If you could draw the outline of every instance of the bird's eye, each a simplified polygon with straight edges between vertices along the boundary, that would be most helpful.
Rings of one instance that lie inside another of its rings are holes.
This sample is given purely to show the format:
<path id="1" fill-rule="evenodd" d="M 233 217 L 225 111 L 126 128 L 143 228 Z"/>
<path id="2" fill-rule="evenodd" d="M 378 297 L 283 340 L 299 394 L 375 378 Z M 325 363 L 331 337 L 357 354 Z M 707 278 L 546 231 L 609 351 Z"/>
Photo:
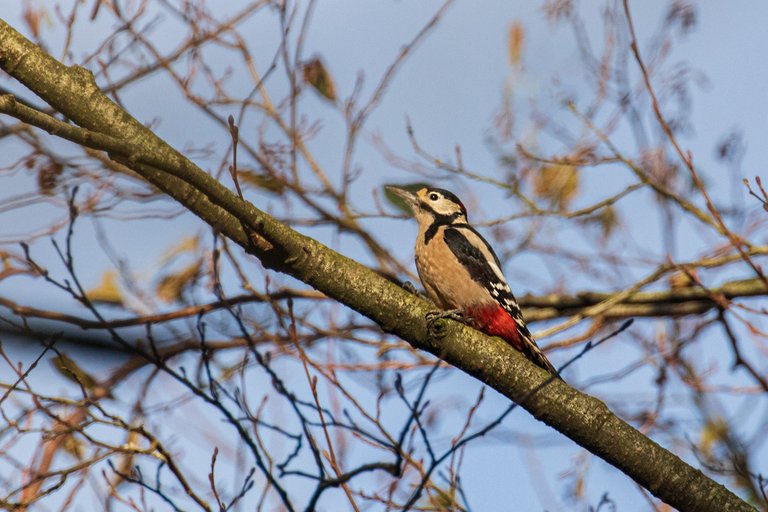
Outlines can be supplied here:
<path id="1" fill-rule="evenodd" d="M 437 193 L 432 193 L 429 195 L 429 199 L 432 201 L 434 201 L 438 200 L 439 197 Z"/>

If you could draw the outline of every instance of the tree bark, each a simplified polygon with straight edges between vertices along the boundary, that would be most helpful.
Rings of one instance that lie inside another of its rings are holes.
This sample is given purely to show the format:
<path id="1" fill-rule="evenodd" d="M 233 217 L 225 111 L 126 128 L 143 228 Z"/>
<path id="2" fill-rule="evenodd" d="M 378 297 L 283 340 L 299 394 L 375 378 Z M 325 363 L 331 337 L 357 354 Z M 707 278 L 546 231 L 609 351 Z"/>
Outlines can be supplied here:
<path id="1" fill-rule="evenodd" d="M 444 336 L 438 338 L 428 331 L 425 316 L 431 309 L 430 304 L 398 287 L 360 264 L 289 228 L 245 201 L 195 165 L 105 96 L 99 89 L 91 72 L 77 66 L 67 67 L 54 59 L 0 19 L 0 67 L 79 127 L 63 127 L 52 121 L 49 131 L 55 135 L 71 133 L 82 144 L 109 152 L 110 157 L 131 169 L 176 200 L 219 232 L 259 258 L 266 267 L 291 275 L 375 321 L 385 331 L 401 337 L 416 347 L 430 352 L 478 379 L 517 402 L 534 416 L 624 472 L 663 501 L 683 511 L 750 511 L 754 509 L 723 486 L 715 482 L 614 415 L 602 401 L 582 393 L 559 380 L 548 381 L 548 375 L 498 338 L 490 338 L 475 330 L 454 321 L 440 321 Z M 3 96 L 6 111 L 15 108 L 12 98 Z"/>

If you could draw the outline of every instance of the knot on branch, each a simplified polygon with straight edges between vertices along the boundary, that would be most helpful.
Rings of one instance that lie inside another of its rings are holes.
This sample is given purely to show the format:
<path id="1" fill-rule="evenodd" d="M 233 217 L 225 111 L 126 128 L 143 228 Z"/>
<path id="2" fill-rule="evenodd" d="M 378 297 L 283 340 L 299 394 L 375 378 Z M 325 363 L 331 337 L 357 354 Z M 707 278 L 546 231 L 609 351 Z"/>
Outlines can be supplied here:
<path id="1" fill-rule="evenodd" d="M 430 339 L 441 339 L 447 336 L 450 325 L 447 320 L 452 319 L 459 321 L 459 315 L 453 311 L 433 311 L 426 314 L 427 332 Z"/>
<path id="2" fill-rule="evenodd" d="M 265 252 L 271 251 L 275 246 L 265 238 L 259 234 L 254 231 L 249 231 L 248 234 L 249 239 L 254 246 L 260 251 Z"/>
<path id="3" fill-rule="evenodd" d="M 430 338 L 437 339 L 441 339 L 448 335 L 448 322 L 443 318 L 435 318 L 433 319 L 428 319 L 427 324 L 427 331 Z"/>

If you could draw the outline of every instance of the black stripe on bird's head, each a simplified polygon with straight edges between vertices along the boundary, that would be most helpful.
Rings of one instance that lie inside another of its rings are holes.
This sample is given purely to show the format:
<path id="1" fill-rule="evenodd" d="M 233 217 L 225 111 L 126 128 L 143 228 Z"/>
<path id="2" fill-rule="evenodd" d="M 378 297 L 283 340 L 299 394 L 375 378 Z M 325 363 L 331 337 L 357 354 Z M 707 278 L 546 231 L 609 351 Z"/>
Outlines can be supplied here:
<path id="1" fill-rule="evenodd" d="M 420 208 L 432 214 L 436 219 L 447 221 L 446 223 L 462 222 L 466 222 L 466 208 L 458 197 L 450 191 L 441 188 L 425 187 L 418 191 L 416 195 L 419 201 Z"/>

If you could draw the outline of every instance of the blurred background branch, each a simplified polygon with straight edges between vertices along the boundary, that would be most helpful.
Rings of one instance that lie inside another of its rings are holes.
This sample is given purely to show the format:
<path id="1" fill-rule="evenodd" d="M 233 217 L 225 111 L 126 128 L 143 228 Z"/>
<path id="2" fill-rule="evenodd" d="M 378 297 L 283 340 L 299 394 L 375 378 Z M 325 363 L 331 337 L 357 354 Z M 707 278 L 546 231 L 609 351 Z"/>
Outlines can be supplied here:
<path id="1" fill-rule="evenodd" d="M 0 76 L 0 125 L 0 382 L 1 504 L 8 509 L 201 510 L 495 510 L 514 503 L 522 510 L 669 509 L 666 505 L 587 451 L 521 414 L 501 395 L 303 283 L 325 282 L 336 295 L 356 281 L 333 279 L 346 259 L 297 275 L 310 258 L 291 259 L 275 229 L 283 224 L 322 244 L 354 259 L 395 284 L 417 280 L 411 261 L 412 226 L 403 222 L 406 212 L 384 192 L 386 185 L 431 184 L 454 190 L 466 201 L 471 220 L 491 241 L 540 341 L 556 363 L 575 360 L 565 373 L 567 382 L 599 398 L 633 427 L 737 493 L 749 506 L 766 511 L 766 376 L 765 193 L 758 173 L 764 159 L 765 79 L 758 65 L 766 47 L 756 24 L 764 12 L 679 0 L 642 3 L 615 0 L 583 5 L 567 0 L 482 6 L 464 2 L 382 3 L 246 0 L 223 3 L 177 0 L 155 2 L 23 0 L 0 7 L 0 17 L 55 60 L 35 69 L 36 46 L 2 45 L 0 64 L 28 85 Z M 434 351 L 486 380 L 495 360 L 450 358 L 467 350 L 450 335 Z M 629 330 L 595 346 L 627 318 L 637 318 Z M 383 326 L 403 330 L 413 309 Z M 583 398 L 575 395 L 551 406 L 562 412 Z M 527 371 L 513 357 L 501 370 Z M 386 300 L 357 285 L 370 302 Z M 205 224 L 167 195 L 199 212 Z M 71 88 L 69 97 L 54 97 L 61 85 Z"/>

